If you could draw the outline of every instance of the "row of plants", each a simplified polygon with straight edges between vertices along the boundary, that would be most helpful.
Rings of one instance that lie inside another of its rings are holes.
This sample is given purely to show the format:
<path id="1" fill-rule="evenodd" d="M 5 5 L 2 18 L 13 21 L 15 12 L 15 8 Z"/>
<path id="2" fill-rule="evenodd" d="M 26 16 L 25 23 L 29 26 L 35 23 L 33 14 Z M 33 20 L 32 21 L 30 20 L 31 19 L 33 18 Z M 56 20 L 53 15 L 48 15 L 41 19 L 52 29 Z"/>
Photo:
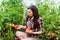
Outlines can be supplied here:
<path id="1" fill-rule="evenodd" d="M 24 21 L 23 14 L 24 16 L 24 11 L 22 3 L 22 0 L 7 0 L 9 1 L 3 0 L 1 5 L 0 6 L 0 40 L 15 40 L 15 32 L 18 30 L 14 30 L 11 26 L 8 25 L 11 24 L 21 25 L 25 24 Z"/>
<path id="2" fill-rule="evenodd" d="M 37 8 L 38 6 L 38 10 L 40 14 L 40 15 L 43 19 L 43 23 L 44 27 L 43 25 L 45 32 L 46 33 L 42 36 L 43 40 L 48 40 L 46 38 L 48 35 L 48 33 L 50 37 L 50 33 L 55 33 L 51 35 L 55 35 L 54 34 L 59 37 L 58 38 L 58 39 L 55 40 L 60 40 L 60 17 L 59 13 L 60 15 L 59 10 L 60 12 L 59 7 L 60 9 L 59 5 L 58 8 L 56 7 L 57 5 L 54 4 L 54 2 L 50 2 L 50 5 L 49 2 L 47 4 L 47 1 L 50 1 L 48 0 L 44 1 L 45 2 L 42 2 L 39 0 L 36 2 Z M 39 1 L 40 1 L 40 2 L 39 3 Z M 55 5 L 55 6 L 54 6 L 54 5 Z"/>

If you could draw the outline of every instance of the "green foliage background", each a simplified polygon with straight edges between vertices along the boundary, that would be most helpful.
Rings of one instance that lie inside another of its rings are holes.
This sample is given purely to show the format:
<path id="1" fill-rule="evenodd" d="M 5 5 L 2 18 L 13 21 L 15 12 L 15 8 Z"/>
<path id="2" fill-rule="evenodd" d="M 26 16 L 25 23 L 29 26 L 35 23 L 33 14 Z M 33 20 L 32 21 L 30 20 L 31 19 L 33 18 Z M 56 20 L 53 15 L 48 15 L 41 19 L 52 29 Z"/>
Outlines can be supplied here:
<path id="1" fill-rule="evenodd" d="M 49 32 L 53 32 L 58 36 L 59 36 L 60 39 L 60 17 L 59 13 L 60 15 L 59 11 L 60 12 L 59 8 L 60 10 L 60 6 L 56 7 L 57 6 L 54 2 L 54 1 L 51 2 L 48 0 L 44 0 L 46 1 L 42 2 L 39 0 L 37 1 L 36 2 L 37 7 L 38 5 L 38 10 L 40 14 L 41 17 L 43 18 L 44 24 L 43 23 L 44 27 L 43 25 L 45 32 L 46 33 L 42 36 L 43 40 L 47 40 L 46 37 Z M 49 5 L 49 1 L 50 3 Z M 60 40 L 59 38 L 58 40 Z M 39 1 L 40 1 L 40 2 L 39 3 Z M 55 5 L 55 6 L 54 7 L 54 5 Z M 56 40 L 57 40 L 57 39 L 56 38 Z M 47 2 L 48 2 L 48 3 L 47 3 Z"/>
<path id="2" fill-rule="evenodd" d="M 25 17 L 24 16 L 27 12 L 24 13 L 24 6 L 26 9 L 25 5 L 22 4 L 22 0 L 7 0 L 9 1 L 3 0 L 1 5 L 0 6 L 0 40 L 14 40 L 15 36 L 15 32 L 18 30 L 11 29 L 13 28 L 9 26 L 6 24 L 12 23 L 13 24 L 20 25 L 24 25 L 25 23 Z M 53 5 L 52 6 L 56 4 L 52 2 L 52 4 L 45 3 L 49 1 L 46 0 L 43 4 L 43 2 L 39 2 L 39 0 L 36 1 L 36 5 L 38 8 L 38 12 L 39 10 L 40 15 L 43 19 L 43 25 L 45 32 L 45 34 L 41 36 L 43 39 L 44 40 L 46 40 L 46 36 L 49 32 L 53 32 L 58 36 L 60 37 L 60 6 L 57 7 L 59 8 L 55 7 L 57 8 L 49 6 L 49 5 Z"/>
<path id="3" fill-rule="evenodd" d="M 9 1 L 3 0 L 2 5 L 0 5 L 1 8 L 0 13 L 0 40 L 14 40 L 15 36 L 15 31 L 17 30 L 13 30 L 12 27 L 8 26 L 7 24 L 11 23 L 14 24 L 19 25 L 20 23 L 20 25 L 24 24 L 24 23 L 23 19 L 24 20 L 23 16 L 24 12 L 22 2 L 22 0 L 7 0 Z"/>

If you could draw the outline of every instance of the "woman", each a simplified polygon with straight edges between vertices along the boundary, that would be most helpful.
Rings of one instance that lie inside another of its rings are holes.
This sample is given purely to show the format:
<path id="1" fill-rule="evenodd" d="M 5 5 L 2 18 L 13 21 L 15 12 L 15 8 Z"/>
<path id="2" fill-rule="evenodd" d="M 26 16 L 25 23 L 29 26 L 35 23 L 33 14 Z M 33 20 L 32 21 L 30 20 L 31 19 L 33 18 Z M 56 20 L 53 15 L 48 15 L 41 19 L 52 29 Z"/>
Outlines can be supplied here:
<path id="1" fill-rule="evenodd" d="M 29 40 L 39 40 L 39 35 L 43 33 L 43 21 L 41 17 L 39 17 L 39 15 L 37 7 L 33 5 L 32 4 L 29 8 L 28 6 L 28 14 L 26 18 L 26 26 L 22 27 L 25 29 L 29 27 L 31 28 L 31 31 L 25 30 L 25 32 L 16 31 L 18 32 L 16 32 L 16 36 L 22 40 L 22 39 L 25 40 L 29 39 L 27 40 L 31 39 Z M 22 36 L 21 33 L 26 37 L 20 38 L 22 37 L 19 36 Z M 27 35 L 28 36 L 26 36 L 26 35 Z M 23 39 L 23 38 L 24 38 L 25 39 Z"/>

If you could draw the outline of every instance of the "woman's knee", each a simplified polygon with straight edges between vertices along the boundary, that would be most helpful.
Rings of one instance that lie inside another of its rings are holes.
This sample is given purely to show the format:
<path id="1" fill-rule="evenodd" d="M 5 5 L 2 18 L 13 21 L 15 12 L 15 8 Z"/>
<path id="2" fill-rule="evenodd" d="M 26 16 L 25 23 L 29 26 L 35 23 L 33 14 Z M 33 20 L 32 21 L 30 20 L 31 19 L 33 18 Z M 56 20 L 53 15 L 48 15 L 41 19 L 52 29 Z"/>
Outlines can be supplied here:
<path id="1" fill-rule="evenodd" d="M 17 31 L 16 34 L 17 38 L 20 34 L 20 31 Z"/>
<path id="2" fill-rule="evenodd" d="M 27 37 L 26 33 L 19 31 L 16 32 L 16 37 L 21 38 L 26 38 Z"/>

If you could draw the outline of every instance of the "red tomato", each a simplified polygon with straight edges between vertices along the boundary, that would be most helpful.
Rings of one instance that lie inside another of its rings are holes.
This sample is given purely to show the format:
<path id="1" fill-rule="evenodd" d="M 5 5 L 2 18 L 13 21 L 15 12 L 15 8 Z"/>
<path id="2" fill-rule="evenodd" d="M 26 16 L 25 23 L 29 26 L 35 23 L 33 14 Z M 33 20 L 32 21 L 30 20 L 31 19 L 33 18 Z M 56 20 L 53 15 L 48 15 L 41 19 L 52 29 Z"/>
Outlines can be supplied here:
<path id="1" fill-rule="evenodd" d="M 31 29 L 29 26 L 26 30 L 30 31 Z"/>
<path id="2" fill-rule="evenodd" d="M 14 29 L 16 29 L 20 27 L 18 25 L 14 25 Z"/>

